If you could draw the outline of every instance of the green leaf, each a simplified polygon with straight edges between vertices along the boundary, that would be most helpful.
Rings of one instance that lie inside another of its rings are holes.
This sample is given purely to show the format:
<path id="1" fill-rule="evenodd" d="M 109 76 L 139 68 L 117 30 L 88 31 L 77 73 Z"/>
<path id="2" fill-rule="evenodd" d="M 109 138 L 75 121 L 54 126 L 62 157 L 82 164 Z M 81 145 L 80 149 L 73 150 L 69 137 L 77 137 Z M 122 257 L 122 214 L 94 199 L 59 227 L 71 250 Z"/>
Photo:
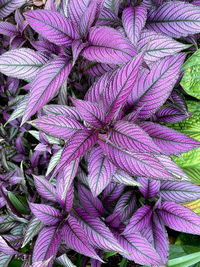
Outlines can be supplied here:
<path id="1" fill-rule="evenodd" d="M 125 258 L 123 258 L 119 266 L 120 267 L 126 267 L 128 262 L 129 261 Z"/>
<path id="2" fill-rule="evenodd" d="M 8 267 L 21 267 L 23 263 L 23 261 L 21 260 L 14 259 L 9 263 Z"/>
<path id="3" fill-rule="evenodd" d="M 185 71 L 180 83 L 184 90 L 190 95 L 199 99 L 200 99 L 200 49 L 199 49 L 183 64 L 182 69 L 184 71 Z"/>
<path id="4" fill-rule="evenodd" d="M 166 266 L 170 267 L 172 266 L 175 267 L 187 267 L 200 262 L 200 252 L 195 252 L 197 253 L 194 253 L 184 256 L 173 259 L 168 261 L 168 265 Z"/>
<path id="5" fill-rule="evenodd" d="M 106 259 L 117 254 L 117 252 L 109 251 L 104 251 L 104 259 Z"/>
<path id="6" fill-rule="evenodd" d="M 28 211 L 16 196 L 12 193 L 8 191 L 8 196 L 10 200 L 15 207 L 21 214 L 28 215 L 30 214 L 30 211 Z"/>

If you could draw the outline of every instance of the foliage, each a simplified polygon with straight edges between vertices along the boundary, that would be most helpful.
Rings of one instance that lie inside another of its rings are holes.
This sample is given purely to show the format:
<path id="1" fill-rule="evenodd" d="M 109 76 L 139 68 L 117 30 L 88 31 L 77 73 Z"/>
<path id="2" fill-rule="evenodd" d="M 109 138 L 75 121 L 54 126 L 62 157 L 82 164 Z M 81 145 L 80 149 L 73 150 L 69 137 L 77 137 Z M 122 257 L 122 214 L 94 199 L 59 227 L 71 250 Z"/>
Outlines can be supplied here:
<path id="1" fill-rule="evenodd" d="M 199 152 L 200 147 L 199 124 L 199 103 L 189 100 L 188 94 L 198 98 L 198 47 L 200 28 L 200 1 L 163 1 L 80 0 L 58 1 L 48 0 L 43 9 L 27 8 L 25 1 L 17 0 L 8 1 L 0 0 L 0 39 L 2 46 L 0 50 L 0 94 L 2 99 L 0 125 L 1 166 L 0 171 L 0 206 L 2 210 L 0 218 L 0 266 L 19 266 L 23 262 L 23 266 L 86 266 L 90 261 L 91 267 L 99 266 L 113 255 L 119 254 L 121 261 L 120 266 L 126 266 L 129 260 L 141 265 L 154 266 L 186 266 L 199 262 L 199 246 L 186 245 L 182 236 L 178 234 L 173 246 L 169 246 L 172 231 L 200 235 L 199 201 L 200 197 L 199 176 Z M 179 249 L 180 253 L 173 260 L 173 249 Z M 184 63 L 187 53 L 192 53 L 197 51 Z M 185 90 L 187 94 L 180 89 L 179 82 Z"/>

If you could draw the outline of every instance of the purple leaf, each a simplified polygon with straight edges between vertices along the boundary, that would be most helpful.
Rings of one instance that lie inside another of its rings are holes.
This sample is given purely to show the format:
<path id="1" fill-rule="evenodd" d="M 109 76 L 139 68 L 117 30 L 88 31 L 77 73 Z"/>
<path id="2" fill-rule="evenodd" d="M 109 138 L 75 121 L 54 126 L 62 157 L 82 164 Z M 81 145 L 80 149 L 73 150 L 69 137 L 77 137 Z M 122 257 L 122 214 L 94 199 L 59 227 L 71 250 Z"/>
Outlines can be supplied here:
<path id="1" fill-rule="evenodd" d="M 131 44 L 130 41 L 121 35 L 121 33 L 114 29 L 109 27 L 104 26 L 100 26 L 98 27 L 94 27 L 90 30 L 88 38 L 88 42 L 90 43 L 90 46 L 86 48 L 82 51 L 82 55 L 87 59 L 91 61 L 96 61 L 101 63 L 116 64 L 123 64 L 130 60 L 132 57 L 136 55 L 136 52 L 134 48 Z"/>
<path id="2" fill-rule="evenodd" d="M 19 8 L 24 4 L 27 2 L 24 0 L 13 0 L 9 1 L 7 0 L 1 0 L 0 3 L 0 19 L 1 19 L 8 16 L 10 14 L 18 8 Z"/>
<path id="3" fill-rule="evenodd" d="M 92 193 L 94 197 L 98 196 L 110 182 L 115 171 L 115 167 L 106 157 L 103 153 L 103 152 L 100 146 L 95 146 L 91 151 L 90 153 L 88 165 L 88 169 L 89 173 L 88 178 L 88 183 L 90 187 Z"/>
<path id="4" fill-rule="evenodd" d="M 104 7 L 111 10 L 114 14 L 118 15 L 119 8 L 122 1 L 120 0 L 105 0 L 104 3 Z"/>
<path id="5" fill-rule="evenodd" d="M 136 81 L 139 69 L 142 63 L 143 57 L 143 53 L 142 53 L 137 56 L 133 58 L 130 62 L 123 66 L 117 69 L 112 76 L 109 82 L 108 88 L 104 92 L 104 101 L 108 107 L 107 110 L 107 116 L 106 121 L 108 122 L 114 117 L 115 119 L 116 115 L 116 114 L 119 110 L 119 109 L 123 107 L 129 96 L 132 90 L 133 85 Z"/>
<path id="6" fill-rule="evenodd" d="M 105 119 L 105 115 L 102 109 L 95 103 L 94 103 L 87 101 L 76 99 L 71 99 L 73 103 L 76 107 L 77 111 L 79 112 L 81 116 L 85 121 L 91 125 L 91 127 L 98 128 L 103 128 Z"/>
<path id="7" fill-rule="evenodd" d="M 95 217 L 101 217 L 106 214 L 103 206 L 101 202 L 97 197 L 95 199 L 89 190 L 84 186 L 80 184 L 79 183 L 79 188 L 78 193 L 79 191 L 79 196 L 81 204 L 83 207 L 88 213 L 89 214 Z"/>
<path id="8" fill-rule="evenodd" d="M 80 134 L 79 131 L 72 136 L 66 143 L 62 153 L 61 156 L 60 160 L 55 170 L 55 172 L 56 172 L 62 168 L 67 165 L 72 161 L 81 156 L 93 146 L 96 142 L 98 138 L 98 132 L 92 130 L 88 130 L 84 132 L 83 133 L 82 129 Z"/>
<path id="9" fill-rule="evenodd" d="M 65 115 L 63 116 L 67 117 L 78 120 L 79 122 L 81 119 L 81 118 L 75 107 L 68 106 L 62 105 L 56 105 L 50 104 L 52 105 L 47 105 L 43 107 L 44 114 L 49 116 L 56 115 Z"/>
<path id="10" fill-rule="evenodd" d="M 76 175 L 79 164 L 79 159 L 77 159 L 72 161 L 69 164 L 61 170 L 57 178 L 56 191 L 57 198 L 58 202 L 62 205 L 64 205 L 68 196 L 68 194 L 67 194 L 70 188 L 73 183 L 74 178 Z"/>
<path id="11" fill-rule="evenodd" d="M 94 22 L 96 16 L 97 6 L 97 2 L 95 1 L 90 1 L 89 4 L 81 17 L 80 22 L 79 28 L 80 34 L 80 35 L 84 37 L 87 36 L 89 30 Z"/>
<path id="12" fill-rule="evenodd" d="M 140 183 L 138 182 L 131 176 L 122 170 L 121 169 L 117 169 L 114 174 L 113 173 L 112 180 L 113 182 L 122 184 L 130 186 L 140 186 Z"/>
<path id="13" fill-rule="evenodd" d="M 145 24 L 147 16 L 147 11 L 145 7 L 141 5 L 139 6 L 133 7 L 131 6 L 125 9 L 124 10 L 122 14 L 122 21 L 124 29 L 128 37 L 135 47 L 136 47 L 138 41 L 140 37 L 141 30 L 142 30 Z"/>
<path id="14" fill-rule="evenodd" d="M 138 181 L 142 186 L 139 187 L 140 192 L 141 192 L 146 199 L 147 199 L 151 198 L 155 196 L 159 193 L 160 187 L 160 181 L 153 180 L 144 178 L 142 177 L 140 177 L 137 179 Z"/>
<path id="15" fill-rule="evenodd" d="M 29 203 L 29 206 L 34 215 L 45 224 L 48 225 L 53 225 L 59 222 L 62 218 L 62 213 L 61 215 L 60 211 L 53 207 L 43 204 L 41 204 Z"/>
<path id="16" fill-rule="evenodd" d="M 56 190 L 52 184 L 47 180 L 43 177 L 39 176 L 34 176 L 34 181 L 36 188 L 40 195 L 46 199 L 47 199 L 51 201 L 56 202 Z"/>
<path id="17" fill-rule="evenodd" d="M 175 1 L 164 3 L 156 9 L 152 9 L 149 13 L 146 28 L 154 30 L 158 32 L 161 32 L 169 36 L 177 38 L 185 36 L 192 34 L 199 33 L 200 21 L 200 11 L 199 7 L 193 5 L 188 3 L 184 3 L 180 1 Z"/>
<path id="18" fill-rule="evenodd" d="M 124 234 L 130 234 L 141 230 L 150 224 L 150 220 L 152 215 L 152 210 L 151 206 L 143 205 L 145 206 L 140 207 L 134 214 L 130 219 L 130 220 L 123 233 Z"/>
<path id="19" fill-rule="evenodd" d="M 97 23 L 95 24 L 98 26 L 119 26 L 120 24 L 120 20 L 118 16 L 116 15 L 110 10 L 106 8 L 103 8 L 103 9 L 101 13 Z"/>
<path id="20" fill-rule="evenodd" d="M 180 122 L 182 120 L 187 118 L 189 116 L 179 109 L 176 108 L 171 106 L 164 106 L 156 112 L 152 120 L 154 121 L 168 123 L 173 123 Z"/>
<path id="21" fill-rule="evenodd" d="M 122 235 L 120 235 L 116 234 L 115 236 L 123 248 L 128 252 L 127 254 L 123 253 L 122 256 L 139 264 L 152 265 L 157 265 L 161 263 L 161 260 L 159 256 L 156 252 L 152 245 L 144 238 L 143 239 L 142 235 L 138 232 L 130 234 Z"/>
<path id="22" fill-rule="evenodd" d="M 85 96 L 85 100 L 92 102 L 95 102 L 99 104 L 103 101 L 103 96 L 102 96 L 104 92 L 105 88 L 109 87 L 108 86 L 109 81 L 113 74 L 113 72 L 106 72 L 105 74 L 100 77 L 97 81 L 93 83 L 91 87 L 89 89 Z"/>
<path id="23" fill-rule="evenodd" d="M 152 223 L 153 236 L 154 240 L 153 239 L 154 246 L 157 252 L 160 256 L 164 264 L 167 264 L 169 252 L 169 243 L 167 231 L 164 226 L 163 223 L 155 213 L 154 212 Z"/>
<path id="24" fill-rule="evenodd" d="M 77 3 L 77 0 L 69 0 L 68 3 L 68 15 L 70 19 L 76 27 L 78 29 L 80 24 L 81 18 L 86 9 L 90 2 L 90 0 L 79 0 Z"/>
<path id="25" fill-rule="evenodd" d="M 114 144 L 122 148 L 127 149 L 127 147 L 129 151 L 138 152 L 149 152 L 161 154 L 161 149 L 156 145 L 155 144 L 152 139 L 144 130 L 137 125 L 133 123 L 126 121 L 120 120 L 122 121 L 118 121 L 114 124 L 112 129 L 108 132 L 109 138 Z"/>
<path id="26" fill-rule="evenodd" d="M 10 36 L 8 37 L 12 37 L 18 35 L 19 33 L 15 25 L 12 24 L 8 22 L 0 22 L 0 34 Z"/>
<path id="27" fill-rule="evenodd" d="M 111 71 L 115 70 L 117 66 L 113 64 L 96 63 L 88 65 L 83 69 L 83 73 L 84 73 L 97 77 L 99 77 L 110 71 Z"/>
<path id="28" fill-rule="evenodd" d="M 144 122 L 139 124 L 141 128 L 143 128 L 145 132 L 147 132 L 157 146 L 161 148 L 167 155 L 176 154 L 174 155 L 183 153 L 200 146 L 200 142 L 186 135 L 163 125 L 157 124 L 150 122 Z"/>
<path id="29" fill-rule="evenodd" d="M 115 239 L 113 235 L 109 229 L 99 218 L 90 216 L 83 210 L 79 208 L 76 208 L 76 213 L 80 216 L 76 216 L 76 218 L 80 224 L 83 230 L 87 235 L 89 241 L 91 245 L 104 250 L 112 250 L 118 252 L 126 252 L 119 244 L 117 240 Z"/>
<path id="30" fill-rule="evenodd" d="M 200 235 L 200 216 L 195 213 L 187 208 L 179 204 L 172 202 L 164 202 L 159 210 L 157 210 L 158 215 L 159 215 L 165 224 L 167 226 L 174 230 L 183 232 L 187 233 Z"/>
<path id="31" fill-rule="evenodd" d="M 35 10 L 33 11 L 29 11 L 25 13 L 25 16 L 30 26 L 44 38 L 53 43 L 57 45 L 62 46 L 62 45 L 66 47 L 70 46 L 72 43 L 73 39 L 78 39 L 79 37 L 78 33 L 77 32 L 74 28 L 70 20 L 57 12 L 52 11 L 48 10 Z"/>
<path id="32" fill-rule="evenodd" d="M 63 226 L 62 231 L 62 236 L 64 241 L 68 247 L 80 253 L 92 258 L 102 261 L 90 244 L 89 244 L 87 235 L 78 222 L 74 217 L 70 216 L 67 221 Z"/>
<path id="33" fill-rule="evenodd" d="M 144 56 L 144 60 L 148 63 L 150 63 L 159 60 L 164 57 L 167 56 L 173 55 L 181 51 L 190 47 L 192 45 L 181 44 L 183 43 L 178 42 L 167 36 L 161 33 L 156 32 L 145 29 L 141 33 L 141 37 L 137 46 L 139 51 L 147 50 L 146 51 Z"/>
<path id="34" fill-rule="evenodd" d="M 34 246 L 32 261 L 34 263 L 38 262 L 39 261 L 46 260 L 52 257 L 51 260 L 47 266 L 50 267 L 51 267 L 55 258 L 59 247 L 61 242 L 61 237 L 60 230 L 59 232 L 57 226 L 48 226 L 50 227 L 45 227 L 40 233 L 38 236 L 38 237 Z"/>
<path id="35" fill-rule="evenodd" d="M 106 217 L 105 221 L 107 224 L 108 225 L 113 228 L 119 228 L 120 224 L 120 218 L 122 214 L 122 212 L 123 211 L 119 210 L 118 211 L 112 214 L 107 217 Z"/>
<path id="36" fill-rule="evenodd" d="M 83 43 L 82 40 L 74 40 L 72 44 L 73 61 L 73 65 L 75 64 L 76 60 L 77 60 L 79 55 L 84 48 L 87 47 L 88 44 L 87 43 Z"/>
<path id="37" fill-rule="evenodd" d="M 72 64 L 72 62 L 68 60 L 69 59 L 64 56 L 58 56 L 58 57 L 47 63 L 39 72 L 35 78 L 31 85 L 31 90 L 29 99 L 25 114 L 24 113 L 23 121 L 22 123 L 29 119 L 30 117 L 44 105 L 48 103 L 57 93 L 58 92 L 60 87 L 64 82 L 67 78 L 71 70 Z"/>
<path id="38" fill-rule="evenodd" d="M 138 153 L 140 152 L 135 153 L 126 151 L 117 147 L 113 144 L 108 142 L 104 142 L 100 140 L 98 142 L 102 148 L 104 152 L 110 161 L 116 166 L 127 172 L 132 175 L 144 176 L 149 177 L 156 179 L 165 179 L 174 180 L 173 175 L 172 177 L 171 171 L 176 172 L 175 165 L 169 157 L 159 156 L 148 153 Z M 163 167 L 163 160 L 165 160 L 165 164 Z M 178 173 L 177 176 L 181 176 Z M 177 173 L 172 173 L 175 175 Z M 181 174 L 182 176 L 182 171 Z"/>
<path id="39" fill-rule="evenodd" d="M 110 183 L 105 189 L 102 194 L 101 200 L 108 203 L 112 202 L 118 199 L 122 193 L 125 187 L 122 185 L 120 185 L 116 183 Z"/>
<path id="40" fill-rule="evenodd" d="M 56 115 L 52 116 L 43 116 L 31 122 L 33 126 L 34 126 L 40 130 L 51 136 L 60 138 L 64 139 L 68 139 L 69 138 L 78 131 L 80 132 L 82 130 L 86 130 L 86 127 L 85 127 L 80 123 L 76 120 L 62 115 Z"/>
<path id="41" fill-rule="evenodd" d="M 160 196 L 163 198 L 161 199 L 167 201 L 182 202 L 186 202 L 193 201 L 200 198 L 200 187 L 197 185 L 193 184 L 189 182 L 171 182 L 165 181 L 161 183 L 160 194 Z"/>
<path id="42" fill-rule="evenodd" d="M 8 76 L 15 77 L 21 79 L 29 79 L 29 80 L 34 78 L 42 66 L 47 62 L 49 58 L 45 55 L 39 52 L 32 50 L 28 48 L 21 48 L 19 49 L 14 49 L 5 53 L 4 54 L 0 56 L 0 72 Z"/>
<path id="43" fill-rule="evenodd" d="M 1 236 L 0 237 L 0 252 L 2 252 L 7 255 L 15 255 L 20 253 L 15 249 L 16 248 L 10 246 L 6 240 L 6 239 Z"/>
<path id="44" fill-rule="evenodd" d="M 128 191 L 124 193 L 123 193 L 120 198 L 119 198 L 114 210 L 114 212 L 121 211 L 122 211 L 121 221 L 125 221 L 129 219 L 132 215 L 134 210 L 136 207 L 136 197 L 134 192 Z"/>
<path id="45" fill-rule="evenodd" d="M 163 58 L 163 59 L 155 63 L 146 79 L 142 78 L 139 83 L 139 87 L 137 91 L 136 90 L 138 99 L 134 106 L 134 110 L 141 108 L 138 118 L 140 119 L 144 119 L 148 118 L 158 110 L 158 108 L 162 106 L 167 99 L 171 93 L 174 86 L 179 75 L 181 67 L 183 63 L 185 56 L 184 54 L 179 54 L 177 55 Z"/>

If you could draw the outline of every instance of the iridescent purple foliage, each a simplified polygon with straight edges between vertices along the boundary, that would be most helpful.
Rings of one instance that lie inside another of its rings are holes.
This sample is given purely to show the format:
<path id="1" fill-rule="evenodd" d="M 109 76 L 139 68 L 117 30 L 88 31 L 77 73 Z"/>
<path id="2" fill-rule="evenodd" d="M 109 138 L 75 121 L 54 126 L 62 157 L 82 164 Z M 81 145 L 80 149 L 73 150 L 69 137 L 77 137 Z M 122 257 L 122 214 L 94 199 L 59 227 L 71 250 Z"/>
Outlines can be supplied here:
<path id="1" fill-rule="evenodd" d="M 180 204 L 200 198 L 200 187 L 191 183 L 185 172 L 172 160 L 172 155 L 177 156 L 200 146 L 200 142 L 165 125 L 186 119 L 189 115 L 179 84 L 182 64 L 188 51 L 195 51 L 195 45 L 200 33 L 200 1 L 167 1 L 73 0 L 56 2 L 48 0 L 44 8 L 23 12 L 26 5 L 24 0 L 0 1 L 0 41 L 2 45 L 0 52 L 0 93 L 3 104 L 1 108 L 0 145 L 1 149 L 0 190 L 0 206 L 4 212 L 0 217 L 0 266 L 7 266 L 15 254 L 24 259 L 24 266 L 44 266 L 51 267 L 55 261 L 63 266 L 74 266 L 67 256 L 71 250 L 83 255 L 83 264 L 90 260 L 92 267 L 99 266 L 104 262 L 104 251 L 113 251 L 138 264 L 152 266 L 163 266 L 168 263 L 169 244 L 166 226 L 176 231 L 200 235 L 200 217 L 192 211 Z M 16 24 L 8 18 L 13 14 Z"/>

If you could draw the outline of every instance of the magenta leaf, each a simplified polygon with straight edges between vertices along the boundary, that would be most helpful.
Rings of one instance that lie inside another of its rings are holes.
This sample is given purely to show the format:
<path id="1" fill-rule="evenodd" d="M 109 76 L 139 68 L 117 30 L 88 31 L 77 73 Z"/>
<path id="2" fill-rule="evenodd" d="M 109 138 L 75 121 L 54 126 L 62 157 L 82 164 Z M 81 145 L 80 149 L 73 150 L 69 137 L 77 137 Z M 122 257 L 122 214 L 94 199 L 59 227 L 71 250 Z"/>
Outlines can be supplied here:
<path id="1" fill-rule="evenodd" d="M 88 74 L 97 77 L 95 76 L 99 77 L 110 71 L 111 71 L 115 70 L 117 66 L 114 64 L 95 63 L 93 64 L 87 65 L 84 69 L 83 73 L 87 73 Z"/>
<path id="2" fill-rule="evenodd" d="M 127 121 L 119 120 L 121 121 L 118 121 L 114 124 L 112 129 L 108 132 L 109 138 L 114 144 L 122 148 L 127 149 L 127 147 L 129 151 L 138 152 L 149 152 L 161 154 L 161 149 L 156 145 L 152 139 L 142 128 L 135 124 Z"/>
<path id="3" fill-rule="evenodd" d="M 200 11 L 199 7 L 193 5 L 188 3 L 184 3 L 180 1 L 175 1 L 169 2 L 164 3 L 156 9 L 152 9 L 148 14 L 148 18 L 146 27 L 153 30 L 157 32 L 161 32 L 169 36 L 177 38 L 184 36 L 187 36 L 191 34 L 199 33 L 200 21 Z"/>
<path id="4" fill-rule="evenodd" d="M 136 48 L 136 46 L 140 37 L 141 30 L 142 30 L 145 24 L 147 16 L 147 11 L 145 7 L 141 5 L 139 6 L 133 7 L 131 6 L 123 10 L 122 17 L 122 21 L 124 29 L 129 39 L 133 44 Z"/>
<path id="5" fill-rule="evenodd" d="M 144 176 L 149 177 L 156 179 L 161 179 L 174 180 L 176 176 L 178 178 L 184 174 L 178 168 L 178 167 L 169 157 L 165 157 L 161 155 L 154 155 L 149 153 L 129 152 L 118 147 L 111 143 L 99 140 L 98 142 L 102 148 L 104 152 L 110 161 L 116 166 L 127 172 L 132 175 Z M 169 172 L 173 172 L 173 176 L 171 173 Z M 164 160 L 164 165 L 163 163 Z"/>
<path id="6" fill-rule="evenodd" d="M 86 130 L 86 127 L 85 127 L 80 123 L 76 120 L 68 117 L 66 117 L 63 115 L 53 115 L 51 116 L 43 116 L 31 122 L 33 126 L 37 127 L 39 130 L 43 131 L 47 134 L 51 136 L 60 138 L 64 139 L 68 139 L 69 138 L 78 131 L 82 130 Z"/>
<path id="7" fill-rule="evenodd" d="M 160 257 L 159 256 L 151 244 L 144 238 L 142 236 L 139 232 L 123 235 L 114 234 L 121 245 L 128 253 L 120 253 L 122 256 L 139 264 L 152 265 L 160 265 L 161 261 Z"/>
<path id="8" fill-rule="evenodd" d="M 18 35 L 19 33 L 15 25 L 12 24 L 8 22 L 0 22 L 0 34 L 10 36 L 8 37 L 12 37 Z"/>
<path id="9" fill-rule="evenodd" d="M 71 216 L 69 216 L 67 222 L 63 225 L 62 230 L 62 236 L 64 241 L 68 247 L 80 253 L 98 260 L 102 261 L 95 251 L 89 243 L 88 240 L 88 238 L 85 232 L 82 228 L 81 226 L 75 218 Z"/>
<path id="10" fill-rule="evenodd" d="M 100 146 L 95 146 L 91 151 L 90 153 L 88 165 L 88 172 L 89 170 L 88 179 L 88 183 L 90 187 L 90 189 L 94 197 L 98 196 L 110 182 L 115 171 L 115 167 L 106 157 L 103 153 L 103 152 Z"/>
<path id="11" fill-rule="evenodd" d="M 72 161 L 80 157 L 81 156 L 93 146 L 96 142 L 98 138 L 98 132 L 91 130 L 87 130 L 83 132 L 81 129 L 81 133 L 77 132 L 67 141 L 64 148 L 59 162 L 55 170 L 55 172 L 59 171 L 61 169 L 65 166 L 66 166 Z"/>
<path id="12" fill-rule="evenodd" d="M 56 105 L 50 104 L 52 105 L 47 105 L 43 107 L 43 112 L 44 110 L 45 115 L 49 116 L 56 115 L 63 115 L 70 118 L 75 119 L 79 121 L 81 120 L 80 114 L 77 111 L 75 107 L 68 106 L 62 105 Z"/>
<path id="13" fill-rule="evenodd" d="M 87 101 L 76 99 L 71 99 L 77 110 L 83 119 L 93 127 L 96 128 L 100 128 L 100 129 L 104 126 L 105 116 L 104 111 L 95 103 L 94 103 Z"/>
<path id="14" fill-rule="evenodd" d="M 121 0 L 105 0 L 104 3 L 104 7 L 110 10 L 115 14 L 118 15 L 119 8 L 121 3 Z"/>
<path id="15" fill-rule="evenodd" d="M 52 11 L 48 10 L 41 10 L 37 9 L 39 10 L 29 11 L 24 14 L 26 18 L 31 27 L 37 32 L 44 38 L 53 43 L 60 46 L 70 46 L 72 43 L 73 39 L 78 39 L 79 37 L 78 33 L 77 32 L 74 28 L 70 20 L 57 12 Z"/>
<path id="16" fill-rule="evenodd" d="M 171 93 L 180 72 L 181 67 L 183 63 L 185 56 L 184 54 L 179 54 L 174 56 L 166 57 L 155 63 L 146 79 L 142 78 L 139 83 L 139 87 L 137 91 L 136 90 L 138 99 L 134 106 L 134 110 L 141 108 L 138 119 L 144 119 L 148 118 L 158 110 L 158 108 L 162 106 L 167 99 Z"/>
<path id="17" fill-rule="evenodd" d="M 94 27 L 90 30 L 89 34 L 88 41 L 90 44 L 90 46 L 86 48 L 82 51 L 82 55 L 87 59 L 91 61 L 96 61 L 101 63 L 116 64 L 123 64 L 128 61 L 134 56 L 136 55 L 136 52 L 134 48 L 131 44 L 129 40 L 123 36 L 120 32 L 115 29 L 108 27 L 104 26 L 100 26 L 98 27 Z"/>
<path id="18" fill-rule="evenodd" d="M 51 201 L 56 202 L 56 190 L 54 186 L 46 179 L 44 177 L 38 176 L 34 176 L 34 181 L 36 188 L 38 192 L 42 197 Z"/>
<path id="19" fill-rule="evenodd" d="M 43 204 L 41 204 L 29 203 L 29 206 L 34 215 L 45 224 L 48 225 L 53 225 L 59 222 L 62 218 L 62 213 L 61 215 L 60 211 L 53 207 Z"/>
<path id="20" fill-rule="evenodd" d="M 51 256 L 51 259 L 48 265 L 46 266 L 51 267 L 55 258 L 61 242 L 61 235 L 59 231 L 57 226 L 48 226 L 50 227 L 45 227 L 39 234 L 34 247 L 33 253 L 32 262 L 35 263 L 39 261 L 48 260 Z"/>
<path id="21" fill-rule="evenodd" d="M 161 196 L 163 200 L 167 201 L 182 202 L 193 201 L 200 198 L 200 190 L 199 186 L 196 185 L 189 182 L 172 182 L 164 181 L 161 183 L 160 192 L 160 196 Z"/>
<path id="22" fill-rule="evenodd" d="M 105 74 L 100 77 L 97 81 L 93 83 L 91 87 L 89 89 L 85 96 L 85 100 L 92 102 L 95 102 L 99 104 L 103 101 L 103 96 L 102 96 L 104 92 L 105 88 L 107 88 L 107 86 L 111 77 L 112 77 L 113 72 L 106 72 Z"/>
<path id="23" fill-rule="evenodd" d="M 106 8 L 103 8 L 102 12 L 101 13 L 97 23 L 95 24 L 98 26 L 119 26 L 120 24 L 120 20 L 118 16 L 110 10 Z"/>
<path id="24" fill-rule="evenodd" d="M 90 2 L 90 0 L 79 0 L 77 3 L 77 0 L 69 0 L 68 3 L 68 15 L 70 19 L 76 27 L 78 29 L 80 25 L 80 21 L 82 16 Z"/>
<path id="25" fill-rule="evenodd" d="M 129 96 L 132 90 L 133 85 L 136 81 L 139 69 L 142 63 L 143 58 L 143 54 L 141 53 L 125 65 L 117 69 L 112 76 L 109 82 L 108 88 L 104 92 L 104 101 L 108 107 L 107 110 L 107 116 L 106 121 L 108 122 L 114 117 L 115 119 L 116 114 L 119 110 L 119 109 L 123 107 Z"/>
<path id="26" fill-rule="evenodd" d="M 27 120 L 37 111 L 44 105 L 48 103 L 58 92 L 60 87 L 64 82 L 67 78 L 71 70 L 72 64 L 72 63 L 69 59 L 64 56 L 58 56 L 58 57 L 52 60 L 45 65 L 44 66 L 39 72 L 32 83 L 31 84 L 31 90 L 29 99 L 25 114 L 24 113 L 23 122 Z"/>
<path id="27" fill-rule="evenodd" d="M 114 212 L 120 211 L 122 212 L 121 221 L 123 221 L 123 222 L 129 219 L 132 215 L 136 206 L 136 197 L 134 192 L 128 191 L 124 193 L 123 193 L 118 200 L 114 210 Z"/>
<path id="28" fill-rule="evenodd" d="M 13 0 L 9 1 L 7 0 L 1 0 L 0 3 L 0 19 L 1 19 L 8 16 L 10 14 L 18 8 L 19 8 L 24 4 L 27 2 L 24 0 Z"/>
<path id="29" fill-rule="evenodd" d="M 146 199 L 147 199 L 151 198 L 155 196 L 159 193 L 160 187 L 160 181 L 150 179 L 142 178 L 144 177 L 140 177 L 137 179 L 138 181 L 142 186 L 139 187 L 140 192 L 141 192 Z"/>
<path id="30" fill-rule="evenodd" d="M 90 1 L 88 6 L 87 7 L 87 8 L 81 17 L 80 22 L 79 28 L 80 34 L 80 35 L 84 37 L 86 36 L 88 32 L 95 20 L 97 9 L 97 2 L 95 1 Z"/>
<path id="31" fill-rule="evenodd" d="M 118 199 L 122 193 L 125 187 L 123 186 L 125 185 L 120 185 L 116 183 L 110 183 L 104 190 L 102 194 L 101 200 L 108 203 L 112 202 Z"/>
<path id="32" fill-rule="evenodd" d="M 154 114 L 154 116 L 153 121 L 160 122 L 169 123 L 173 123 L 178 122 L 182 120 L 187 118 L 188 117 L 187 113 L 184 112 L 179 109 L 176 108 L 171 106 L 165 106 L 161 108 Z"/>
<path id="33" fill-rule="evenodd" d="M 144 122 L 139 124 L 140 127 L 146 132 L 147 132 L 157 146 L 161 148 L 167 155 L 175 154 L 175 155 L 183 153 L 200 146 L 200 142 L 184 134 L 160 124 L 156 124 L 152 122 Z"/>
<path id="34" fill-rule="evenodd" d="M 0 56 L 0 72 L 1 72 L 6 75 L 9 76 L 21 79 L 30 80 L 34 78 L 42 66 L 48 61 L 49 57 L 42 53 L 32 50 L 28 48 L 22 48 L 18 49 L 14 49 L 10 51 L 8 51 Z"/>
<path id="35" fill-rule="evenodd" d="M 165 224 L 167 226 L 174 230 L 183 232 L 187 233 L 200 235 L 200 216 L 195 213 L 191 210 L 177 203 L 171 202 L 166 202 L 162 203 L 161 208 L 157 210 L 158 215 L 159 215 Z"/>
<path id="36" fill-rule="evenodd" d="M 153 239 L 154 246 L 157 252 L 160 256 L 164 264 L 167 264 L 169 252 L 169 243 L 167 231 L 164 226 L 163 223 L 155 213 L 154 212 L 152 223 L 153 237 L 154 241 Z"/>
<path id="37" fill-rule="evenodd" d="M 20 254 L 15 248 L 10 246 L 7 241 L 4 237 L 0 236 L 0 252 L 1 252 L 7 255 L 13 255 Z"/>
<path id="38" fill-rule="evenodd" d="M 107 226 L 100 219 L 100 218 L 90 216 L 88 213 L 83 210 L 79 208 L 75 208 L 76 212 L 79 216 L 74 215 L 80 224 L 83 230 L 87 235 L 89 241 L 91 245 L 104 250 L 110 250 L 123 253 L 126 253 L 126 250 L 123 249 L 117 240 L 116 240 L 111 232 Z"/>
<path id="39" fill-rule="evenodd" d="M 133 186 L 138 186 L 142 185 L 133 178 L 135 177 L 133 177 L 124 171 L 120 169 L 116 169 L 116 170 L 112 177 L 112 181 L 116 183 L 119 183 L 124 185 Z"/>
<path id="40" fill-rule="evenodd" d="M 87 211 L 89 215 L 91 215 L 95 217 L 101 217 L 106 214 L 104 207 L 98 197 L 94 198 L 90 191 L 83 185 L 79 184 L 79 188 L 78 193 L 79 191 L 79 196 L 81 204 L 86 211 Z"/>
<path id="41" fill-rule="evenodd" d="M 73 183 L 74 178 L 76 175 L 78 169 L 79 163 L 79 159 L 77 159 L 72 161 L 69 164 L 61 170 L 57 178 L 56 189 L 56 193 L 58 202 L 62 205 L 65 205 L 65 203 L 68 197 L 68 194 L 67 194 L 70 188 Z"/>
<path id="42" fill-rule="evenodd" d="M 152 210 L 151 206 L 145 205 L 141 207 L 134 213 L 134 214 L 130 219 L 130 220 L 123 233 L 124 234 L 130 234 L 141 230 L 150 224 L 151 214 L 152 216 Z"/>
<path id="43" fill-rule="evenodd" d="M 73 60 L 73 65 L 75 64 L 76 60 L 77 60 L 79 55 L 84 48 L 87 47 L 88 44 L 87 43 L 83 43 L 81 39 L 79 40 L 74 40 L 72 44 Z"/>
<path id="44" fill-rule="evenodd" d="M 146 29 L 141 32 L 141 37 L 139 41 L 137 46 L 139 51 L 147 50 L 146 51 L 144 56 L 144 60 L 148 63 L 153 62 L 159 60 L 164 57 L 167 56 L 173 55 L 181 51 L 190 47 L 192 45 L 186 45 L 174 40 L 170 37 L 169 37 L 164 34 L 153 31 L 151 31 Z"/>

